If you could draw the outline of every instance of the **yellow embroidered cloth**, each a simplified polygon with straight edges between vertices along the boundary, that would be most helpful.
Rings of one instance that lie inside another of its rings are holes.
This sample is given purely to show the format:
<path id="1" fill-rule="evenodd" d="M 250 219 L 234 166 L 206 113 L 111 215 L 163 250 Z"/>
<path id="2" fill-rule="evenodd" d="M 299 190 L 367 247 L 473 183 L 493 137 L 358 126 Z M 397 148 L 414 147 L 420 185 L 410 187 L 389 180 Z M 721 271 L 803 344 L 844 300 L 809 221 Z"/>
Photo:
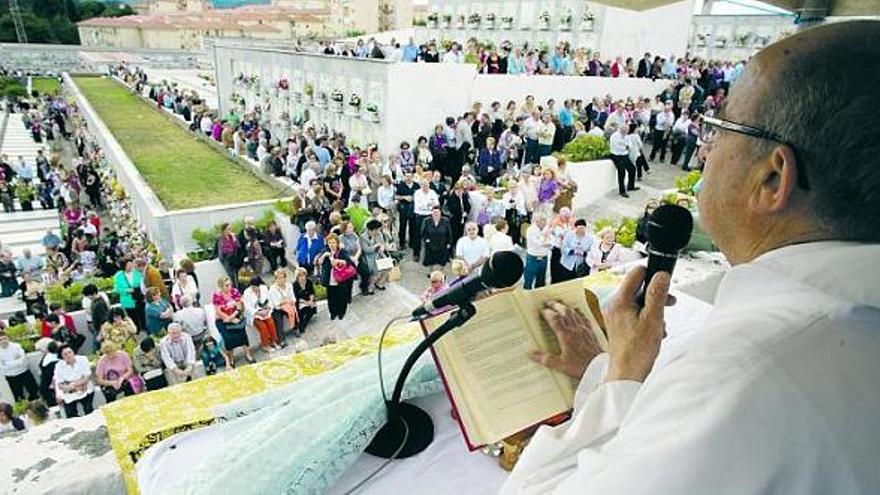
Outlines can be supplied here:
<path id="1" fill-rule="evenodd" d="M 259 394 L 267 390 L 305 378 L 325 373 L 355 359 L 376 353 L 379 333 L 348 339 L 337 343 L 247 366 L 240 366 L 233 370 L 153 392 L 135 395 L 104 406 L 99 411 L 105 415 L 110 442 L 123 473 L 129 494 L 139 494 L 135 473 L 135 463 L 149 447 L 177 433 L 211 425 L 215 421 L 213 410 L 216 406 Z M 413 341 L 422 336 L 418 324 L 407 324 L 391 329 L 386 336 L 384 347 L 388 348 Z"/>

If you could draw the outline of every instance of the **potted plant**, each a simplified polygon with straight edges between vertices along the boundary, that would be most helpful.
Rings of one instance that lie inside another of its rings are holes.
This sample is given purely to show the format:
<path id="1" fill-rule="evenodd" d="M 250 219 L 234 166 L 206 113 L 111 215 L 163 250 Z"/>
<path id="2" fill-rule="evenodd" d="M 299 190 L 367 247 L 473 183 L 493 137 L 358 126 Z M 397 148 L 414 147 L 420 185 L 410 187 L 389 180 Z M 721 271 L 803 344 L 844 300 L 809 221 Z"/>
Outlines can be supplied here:
<path id="1" fill-rule="evenodd" d="M 503 16 L 501 19 L 502 24 L 502 28 L 506 30 L 511 30 L 513 27 L 514 17 L 512 16 Z"/>
<path id="2" fill-rule="evenodd" d="M 372 102 L 367 104 L 365 110 L 366 110 L 367 120 L 374 122 L 379 122 L 379 108 L 377 104 Z"/>
<path id="3" fill-rule="evenodd" d="M 559 26 L 560 30 L 566 31 L 571 30 L 571 26 L 573 17 L 571 11 L 567 10 L 563 12 L 560 18 L 560 22 Z"/>
<path id="4" fill-rule="evenodd" d="M 452 18 L 452 14 L 444 14 L 442 17 L 443 28 L 448 29 L 451 27 Z"/>
<path id="5" fill-rule="evenodd" d="M 550 13 L 548 11 L 544 11 L 539 14 L 538 19 L 538 23 L 539 29 L 544 30 L 549 30 L 550 27 L 551 17 Z"/>
<path id="6" fill-rule="evenodd" d="M 583 15 L 581 21 L 582 19 L 582 31 L 593 31 L 595 26 L 595 16 L 591 11 L 587 10 Z"/>
<path id="7" fill-rule="evenodd" d="M 735 33 L 733 37 L 734 42 L 736 46 L 741 48 L 746 47 L 748 43 L 752 36 L 752 33 Z"/>
<path id="8" fill-rule="evenodd" d="M 475 12 L 475 13 L 470 14 L 468 18 L 468 25 L 473 28 L 476 29 L 480 27 L 481 20 L 481 16 L 480 14 Z"/>
<path id="9" fill-rule="evenodd" d="M 720 36 L 715 39 L 715 47 L 720 48 L 724 48 L 726 44 L 727 40 L 725 36 Z"/>
<path id="10" fill-rule="evenodd" d="M 490 12 L 486 15 L 485 19 L 486 25 L 486 29 L 487 29 L 491 30 L 495 28 L 496 17 L 495 14 Z"/>
<path id="11" fill-rule="evenodd" d="M 460 29 L 464 29 L 466 26 L 465 21 L 466 23 L 466 17 L 464 14 L 460 14 L 457 18 L 456 27 Z"/>
<path id="12" fill-rule="evenodd" d="M 277 83 L 277 85 L 278 89 L 284 92 L 290 91 L 289 90 L 289 82 L 287 78 L 281 78 Z"/>
<path id="13" fill-rule="evenodd" d="M 358 95 L 353 93 L 350 97 L 348 103 L 349 110 L 348 114 L 356 118 L 359 117 L 361 104 L 361 99 Z"/>
<path id="14" fill-rule="evenodd" d="M 433 12 L 427 15 L 427 23 L 428 27 L 433 28 L 437 28 L 438 26 L 439 15 L 435 12 Z"/>
<path id="15" fill-rule="evenodd" d="M 315 100 L 315 106 L 319 108 L 326 108 L 327 106 L 327 96 L 326 92 L 320 91 L 322 92 L 319 92 Z"/>

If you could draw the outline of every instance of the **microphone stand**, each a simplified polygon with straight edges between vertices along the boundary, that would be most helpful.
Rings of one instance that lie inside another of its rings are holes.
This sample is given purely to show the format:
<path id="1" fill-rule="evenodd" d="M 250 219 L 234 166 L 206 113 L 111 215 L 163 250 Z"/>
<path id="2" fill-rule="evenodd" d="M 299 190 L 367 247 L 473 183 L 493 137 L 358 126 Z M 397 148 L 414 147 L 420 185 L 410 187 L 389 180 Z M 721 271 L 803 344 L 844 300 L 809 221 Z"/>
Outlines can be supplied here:
<path id="1" fill-rule="evenodd" d="M 443 324 L 421 341 L 408 357 L 398 376 L 391 399 L 385 401 L 387 412 L 387 422 L 378 432 L 366 449 L 366 453 L 383 458 L 405 458 L 418 454 L 427 448 L 433 440 L 434 432 L 433 422 L 429 414 L 420 408 L 411 404 L 401 402 L 401 397 L 406 380 L 413 367 L 422 354 L 447 333 L 463 325 L 477 313 L 472 303 L 468 302 L 460 305 Z"/>

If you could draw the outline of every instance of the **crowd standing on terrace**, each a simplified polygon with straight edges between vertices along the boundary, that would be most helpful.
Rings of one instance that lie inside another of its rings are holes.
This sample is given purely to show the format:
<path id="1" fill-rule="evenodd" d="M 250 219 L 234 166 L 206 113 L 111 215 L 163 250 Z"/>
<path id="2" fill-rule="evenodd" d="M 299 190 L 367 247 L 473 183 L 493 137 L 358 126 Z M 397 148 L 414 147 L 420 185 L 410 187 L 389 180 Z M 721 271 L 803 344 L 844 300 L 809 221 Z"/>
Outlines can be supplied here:
<path id="1" fill-rule="evenodd" d="M 616 56 L 611 58 L 589 48 L 572 46 L 570 42 L 561 42 L 554 46 L 504 41 L 497 45 L 471 38 L 464 42 L 447 40 L 432 40 L 418 44 L 410 37 L 404 44 L 392 38 L 389 44 L 383 45 L 374 38 L 358 39 L 354 45 L 328 41 L 319 47 L 319 52 L 326 55 L 380 59 L 406 63 L 464 63 L 476 65 L 479 72 L 487 74 L 589 76 L 597 77 L 671 79 L 687 78 L 699 82 L 700 86 L 710 91 L 715 87 L 727 87 L 739 77 L 745 66 L 745 61 L 728 61 L 706 60 L 696 57 L 646 53 L 642 56 Z M 298 44 L 295 49 L 303 52 L 310 50 Z"/>

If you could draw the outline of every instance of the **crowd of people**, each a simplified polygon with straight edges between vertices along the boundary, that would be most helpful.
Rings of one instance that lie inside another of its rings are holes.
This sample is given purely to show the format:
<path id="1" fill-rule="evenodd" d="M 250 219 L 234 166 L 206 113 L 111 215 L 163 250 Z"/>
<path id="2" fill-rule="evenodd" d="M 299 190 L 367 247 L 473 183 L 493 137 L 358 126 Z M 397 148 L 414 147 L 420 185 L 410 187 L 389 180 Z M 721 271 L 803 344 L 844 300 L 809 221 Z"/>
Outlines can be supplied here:
<path id="1" fill-rule="evenodd" d="M 374 38 L 360 39 L 350 44 L 328 41 L 316 48 L 306 47 L 301 44 L 295 45 L 295 50 L 306 52 L 316 50 L 325 55 L 361 58 L 385 59 L 406 63 L 464 63 L 476 65 L 479 73 L 490 74 L 591 76 L 596 77 L 630 77 L 660 79 L 678 79 L 683 77 L 702 81 L 707 89 L 711 83 L 728 85 L 737 79 L 745 67 L 745 61 L 706 60 L 699 57 L 678 57 L 674 54 L 663 56 L 646 53 L 640 58 L 629 56 L 603 57 L 601 53 L 584 47 L 574 47 L 568 42 L 561 42 L 554 46 L 504 41 L 497 45 L 471 38 L 464 42 L 445 40 L 441 41 L 433 40 L 418 44 L 411 37 L 404 44 L 393 38 L 385 46 Z"/>
<path id="2" fill-rule="evenodd" d="M 61 114 L 75 151 L 70 166 L 64 166 L 60 151 L 54 148 L 36 182 L 54 184 L 55 201 L 43 207 L 58 208 L 63 223 L 60 235 L 49 231 L 44 239 L 45 258 L 26 253 L 13 262 L 8 252 L 0 255 L 0 282 L 10 273 L 28 304 L 28 312 L 49 327 L 43 333 L 46 361 L 62 363 L 61 382 L 21 378 L 15 398 L 33 395 L 48 404 L 62 403 L 68 415 L 90 412 L 96 386 L 106 400 L 193 379 L 197 360 L 208 374 L 235 366 L 233 351 L 241 347 L 248 362 L 254 361 L 245 328 L 254 328 L 267 355 L 287 345 L 286 333 L 301 335 L 318 311 L 316 288 L 324 287 L 330 320 L 344 320 L 356 284 L 362 297 L 384 290 L 388 281 L 400 276 L 401 261 L 409 256 L 429 273 L 424 299 L 446 290 L 480 267 L 497 250 L 516 250 L 525 257 L 524 288 L 530 289 L 608 269 L 628 259 L 611 228 L 596 233 L 570 210 L 576 184 L 567 172 L 566 159 L 552 155 L 573 140 L 588 134 L 607 139 L 620 176 L 621 195 L 638 189 L 634 181 L 649 171 L 648 146 L 652 166 L 670 154 L 673 163 L 688 169 L 700 143 L 700 114 L 713 112 L 723 102 L 727 81 L 711 78 L 709 83 L 680 74 L 664 93 L 645 98 L 571 100 L 538 102 L 530 95 L 522 101 L 475 103 L 468 111 L 437 124 L 433 132 L 382 154 L 375 146 L 349 146 L 344 135 L 322 129 L 308 121 L 292 126 L 289 135 L 273 135 L 274 123 L 258 108 L 217 116 L 194 92 L 149 80 L 141 69 L 119 66 L 115 74 L 158 105 L 188 121 L 191 130 L 224 145 L 230 153 L 252 161 L 266 173 L 294 180 L 291 221 L 301 232 L 290 247 L 275 223 L 259 229 L 251 216 L 239 232 L 224 224 L 214 252 L 226 272 L 213 291 L 203 294 L 192 263 L 185 260 L 174 270 L 144 243 L 131 243 L 101 223 L 102 202 L 114 193 L 100 165 L 105 160 L 72 106 L 65 107 L 62 99 L 43 95 L 29 112 L 53 111 Z M 77 378 L 76 369 L 83 371 L 83 341 L 58 304 L 47 308 L 42 293 L 47 284 L 87 280 L 97 276 L 113 278 L 111 294 L 101 293 L 93 283 L 85 287 L 83 303 L 100 357 L 95 373 Z M 206 304 L 212 305 L 217 334 L 210 336 Z M 86 192 L 83 183 L 97 183 L 97 194 Z M 12 175 L 23 167 L 8 166 Z"/>

